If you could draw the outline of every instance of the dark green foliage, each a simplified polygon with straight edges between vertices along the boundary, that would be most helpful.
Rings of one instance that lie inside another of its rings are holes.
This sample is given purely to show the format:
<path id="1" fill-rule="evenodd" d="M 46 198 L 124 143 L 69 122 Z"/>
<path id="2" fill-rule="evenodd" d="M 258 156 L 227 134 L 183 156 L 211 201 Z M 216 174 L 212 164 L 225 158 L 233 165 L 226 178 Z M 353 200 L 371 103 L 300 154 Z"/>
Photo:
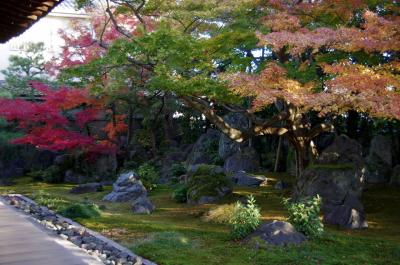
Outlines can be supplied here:
<path id="1" fill-rule="evenodd" d="M 57 166 L 55 165 L 53 165 L 42 171 L 42 176 L 43 181 L 50 183 L 61 183 L 64 179 L 63 173 L 61 169 Z"/>
<path id="2" fill-rule="evenodd" d="M 216 196 L 220 193 L 222 188 L 232 188 L 232 184 L 230 180 L 222 173 L 215 173 L 215 166 L 211 165 L 201 165 L 193 175 L 189 178 L 188 187 L 188 199 L 194 201 L 198 200 L 201 196 Z"/>
<path id="3" fill-rule="evenodd" d="M 177 184 L 174 188 L 173 190 L 172 197 L 175 201 L 182 203 L 188 202 L 187 201 L 188 186 L 184 184 Z"/>
<path id="4" fill-rule="evenodd" d="M 157 185 L 159 178 L 159 173 L 155 167 L 148 163 L 147 163 L 140 165 L 137 172 L 139 176 L 141 181 L 147 190 L 151 190 L 157 187 Z"/>
<path id="5" fill-rule="evenodd" d="M 184 163 L 176 163 L 172 165 L 171 170 L 172 176 L 176 178 L 182 176 L 180 175 L 184 175 L 186 172 L 186 170 L 183 164 Z"/>
<path id="6" fill-rule="evenodd" d="M 284 199 L 283 203 L 289 214 L 289 222 L 294 225 L 297 231 L 304 233 L 307 237 L 318 237 L 322 235 L 324 231 L 324 226 L 319 217 L 321 204 L 321 199 L 318 195 L 313 198 L 309 199 L 305 199 L 298 202 L 293 202 L 288 199 Z"/>
<path id="7" fill-rule="evenodd" d="M 74 219 L 79 218 L 85 219 L 98 217 L 102 216 L 99 208 L 96 204 L 90 203 L 74 203 L 60 210 L 59 213 L 64 216 L 68 218 Z"/>

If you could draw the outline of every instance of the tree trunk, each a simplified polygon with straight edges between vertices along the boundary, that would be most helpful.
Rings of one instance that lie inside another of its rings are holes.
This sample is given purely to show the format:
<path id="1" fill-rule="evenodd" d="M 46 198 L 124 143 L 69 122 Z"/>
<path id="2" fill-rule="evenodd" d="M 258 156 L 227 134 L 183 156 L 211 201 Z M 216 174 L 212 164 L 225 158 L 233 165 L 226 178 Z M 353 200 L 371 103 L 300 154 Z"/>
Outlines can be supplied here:
<path id="1" fill-rule="evenodd" d="M 282 145 L 282 136 L 279 136 L 279 138 L 277 150 L 276 155 L 274 168 L 274 172 L 277 172 L 278 170 L 280 158 L 281 151 Z"/>
<path id="2" fill-rule="evenodd" d="M 357 139 L 358 133 L 358 127 L 359 115 L 356 111 L 352 110 L 350 110 L 349 112 L 348 110 L 348 115 L 346 123 L 346 131 L 348 136 L 353 139 Z"/>

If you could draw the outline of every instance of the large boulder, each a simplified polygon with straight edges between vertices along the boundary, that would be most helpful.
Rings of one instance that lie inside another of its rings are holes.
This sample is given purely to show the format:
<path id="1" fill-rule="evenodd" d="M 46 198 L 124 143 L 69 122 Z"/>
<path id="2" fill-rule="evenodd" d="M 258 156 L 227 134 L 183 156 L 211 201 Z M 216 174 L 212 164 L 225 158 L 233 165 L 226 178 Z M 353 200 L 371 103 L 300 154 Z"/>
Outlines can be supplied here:
<path id="1" fill-rule="evenodd" d="M 69 192 L 75 194 L 81 194 L 85 193 L 98 192 L 103 191 L 103 187 L 102 184 L 98 183 L 85 183 L 87 184 L 82 184 L 72 188 Z"/>
<path id="2" fill-rule="evenodd" d="M 187 165 L 204 164 L 214 164 L 219 160 L 218 151 L 218 143 L 220 135 L 218 131 L 213 129 L 209 129 L 206 133 L 201 135 L 197 140 L 194 145 L 186 160 Z"/>
<path id="3" fill-rule="evenodd" d="M 263 224 L 251 234 L 248 237 L 249 240 L 254 239 L 252 238 L 260 239 L 268 245 L 281 246 L 293 245 L 297 245 L 302 243 L 307 240 L 304 234 L 297 232 L 293 225 L 287 222 L 279 221 L 275 221 Z"/>
<path id="4" fill-rule="evenodd" d="M 219 200 L 228 194 L 232 193 L 232 184 L 230 180 L 222 171 L 222 170 L 213 165 L 199 165 L 195 171 L 193 170 L 188 172 L 188 181 L 187 185 L 188 189 L 187 196 L 187 202 L 190 204 L 202 204 L 214 202 Z"/>
<path id="5" fill-rule="evenodd" d="M 227 173 L 237 172 L 241 171 L 250 172 L 255 172 L 259 170 L 260 166 L 260 160 L 259 156 L 257 152 L 254 148 L 249 147 L 245 147 L 231 156 L 226 159 L 224 163 L 224 171 Z"/>
<path id="6" fill-rule="evenodd" d="M 263 184 L 266 184 L 267 180 L 267 178 L 266 177 L 258 176 L 247 173 L 243 171 L 239 171 L 239 172 L 234 173 L 231 177 L 234 184 L 238 186 L 257 187 L 258 187 Z"/>
<path id="7" fill-rule="evenodd" d="M 365 176 L 365 170 L 361 146 L 356 141 L 342 135 L 335 138 L 333 143 L 323 151 L 317 163 L 303 171 L 301 176 L 296 185 L 294 192 L 294 198 L 312 197 L 318 194 L 322 197 L 322 211 L 324 215 L 324 222 L 330 224 L 338 225 L 345 228 L 364 228 L 368 225 L 365 220 L 364 209 L 360 200 Z"/>
<path id="8" fill-rule="evenodd" d="M 395 166 L 392 170 L 392 172 L 390 184 L 394 186 L 400 187 L 400 165 Z"/>
<path id="9" fill-rule="evenodd" d="M 391 148 L 392 144 L 390 139 L 381 135 L 377 135 L 372 139 L 368 155 L 366 159 L 366 163 L 368 171 L 367 172 L 365 181 L 369 184 L 378 184 L 387 183 L 390 181 L 392 164 L 392 150 Z"/>
<path id="10" fill-rule="evenodd" d="M 111 154 L 109 155 L 104 155 L 98 158 L 95 162 L 93 168 L 93 175 L 95 175 L 99 176 L 101 180 L 111 179 L 115 177 L 116 176 L 117 166 L 117 159 L 115 154 Z"/>
<path id="11" fill-rule="evenodd" d="M 103 200 L 107 201 L 116 202 L 132 202 L 132 212 L 140 214 L 146 213 L 148 214 L 155 210 L 155 207 L 148 198 L 146 189 L 138 178 L 138 175 L 133 171 L 132 171 L 121 174 L 117 180 L 113 185 L 113 191 L 105 196 Z"/>
<path id="12" fill-rule="evenodd" d="M 140 196 L 132 202 L 132 206 L 131 208 L 134 213 L 139 214 L 149 214 L 155 210 L 155 207 L 148 198 L 147 196 Z"/>
<path id="13" fill-rule="evenodd" d="M 364 160 L 362 156 L 362 147 L 356 140 L 352 139 L 345 135 L 340 135 L 335 137 L 331 145 L 324 149 L 319 158 L 317 162 L 319 164 L 351 164 L 357 166 L 355 167 L 360 167 L 364 166 Z"/>
<path id="14" fill-rule="evenodd" d="M 221 134 L 220 138 L 219 139 L 219 144 L 218 153 L 220 157 L 224 160 L 238 152 L 240 149 L 248 145 L 247 141 L 240 143 L 237 142 L 232 140 L 224 134 Z M 248 120 L 243 114 L 239 113 L 230 113 L 224 116 L 224 121 L 228 123 L 231 126 L 236 129 L 247 129 L 249 126 L 249 122 Z"/>
<path id="15" fill-rule="evenodd" d="M 194 145 L 190 144 L 188 145 L 184 145 L 177 147 L 171 148 L 163 158 L 161 162 L 160 177 L 160 178 L 159 182 L 163 184 L 170 182 L 173 177 L 177 177 L 179 176 L 174 176 L 174 165 L 184 162 L 187 158 L 193 147 L 193 146 Z M 184 172 L 181 173 L 184 174 Z"/>

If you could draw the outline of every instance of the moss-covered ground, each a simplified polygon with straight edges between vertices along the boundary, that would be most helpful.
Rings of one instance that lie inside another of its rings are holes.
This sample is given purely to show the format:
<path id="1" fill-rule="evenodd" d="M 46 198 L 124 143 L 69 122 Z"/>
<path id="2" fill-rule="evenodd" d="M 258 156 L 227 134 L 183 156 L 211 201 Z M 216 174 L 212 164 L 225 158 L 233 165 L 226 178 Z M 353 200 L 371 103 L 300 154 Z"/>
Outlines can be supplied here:
<path id="1" fill-rule="evenodd" d="M 353 264 L 371 265 L 380 264 L 400 264 L 400 189 L 389 188 L 385 187 L 370 189 L 364 193 L 363 199 L 369 223 L 369 228 L 365 230 L 354 231 L 344 230 L 332 227 L 326 227 L 326 233 L 322 238 L 310 241 L 302 245 L 283 248 L 272 247 L 265 249 L 257 249 L 239 242 L 232 241 L 229 237 L 229 227 L 203 221 L 201 217 L 209 208 L 216 205 L 193 206 L 177 203 L 171 198 L 171 190 L 167 187 L 159 187 L 150 193 L 150 197 L 158 209 L 151 215 L 135 215 L 130 212 L 129 203 L 105 203 L 100 200 L 112 188 L 107 186 L 104 192 L 79 195 L 74 195 L 67 192 L 74 185 L 58 184 L 49 184 L 34 182 L 27 178 L 20 178 L 14 186 L 0 187 L 0 193 L 20 193 L 31 197 L 38 196 L 38 191 L 42 190 L 58 200 L 49 199 L 55 208 L 59 204 L 67 204 L 73 202 L 91 201 L 100 205 L 102 209 L 102 217 L 87 219 L 76 219 L 80 223 L 109 237 L 128 247 L 136 253 L 154 261 L 161 265 L 196 265 L 229 264 L 233 265 L 254 264 Z M 236 188 L 234 193 L 219 204 L 233 202 L 248 194 L 253 194 L 262 210 L 263 220 L 285 219 L 285 212 L 281 203 L 282 197 L 290 195 L 287 191 L 283 193 L 273 189 L 274 181 L 279 178 L 288 178 L 282 175 L 269 175 L 271 180 L 266 187 L 254 188 Z"/>

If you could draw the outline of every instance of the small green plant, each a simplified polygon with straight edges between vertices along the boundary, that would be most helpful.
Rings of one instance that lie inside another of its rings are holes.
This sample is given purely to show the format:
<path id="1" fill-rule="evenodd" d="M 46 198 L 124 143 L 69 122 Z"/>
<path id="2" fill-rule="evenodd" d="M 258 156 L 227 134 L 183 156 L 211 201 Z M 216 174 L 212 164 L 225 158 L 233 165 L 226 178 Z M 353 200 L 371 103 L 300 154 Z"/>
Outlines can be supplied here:
<path id="1" fill-rule="evenodd" d="M 240 201 L 236 202 L 235 206 L 235 210 L 232 219 L 230 220 L 231 230 L 231 235 L 233 239 L 240 239 L 245 237 L 255 230 L 259 226 L 260 222 L 260 216 L 261 218 L 260 210 L 256 204 L 256 202 L 253 196 L 249 196 L 247 199 L 247 205 L 243 205 Z"/>
<path id="2" fill-rule="evenodd" d="M 85 219 L 99 217 L 101 214 L 99 207 L 96 204 L 92 203 L 74 203 L 60 210 L 59 213 L 64 216 L 71 219 L 80 218 Z"/>
<path id="3" fill-rule="evenodd" d="M 284 199 L 283 203 L 288 212 L 289 216 L 289 222 L 293 224 L 297 231 L 304 233 L 307 237 L 318 237 L 322 234 L 324 230 L 324 226 L 319 217 L 321 205 L 321 196 L 317 195 L 310 199 L 302 200 L 298 202 L 293 202 L 289 199 Z"/>
<path id="4" fill-rule="evenodd" d="M 187 195 L 188 189 L 187 185 L 183 184 L 177 184 L 174 189 L 172 194 L 172 198 L 176 201 L 182 203 L 188 202 L 187 201 Z"/>
<path id="5" fill-rule="evenodd" d="M 147 190 L 152 190 L 157 187 L 157 185 L 159 178 L 159 174 L 156 168 L 150 164 L 148 163 L 146 163 L 139 166 L 138 170 L 138 174 L 140 178 L 140 179 Z"/>

